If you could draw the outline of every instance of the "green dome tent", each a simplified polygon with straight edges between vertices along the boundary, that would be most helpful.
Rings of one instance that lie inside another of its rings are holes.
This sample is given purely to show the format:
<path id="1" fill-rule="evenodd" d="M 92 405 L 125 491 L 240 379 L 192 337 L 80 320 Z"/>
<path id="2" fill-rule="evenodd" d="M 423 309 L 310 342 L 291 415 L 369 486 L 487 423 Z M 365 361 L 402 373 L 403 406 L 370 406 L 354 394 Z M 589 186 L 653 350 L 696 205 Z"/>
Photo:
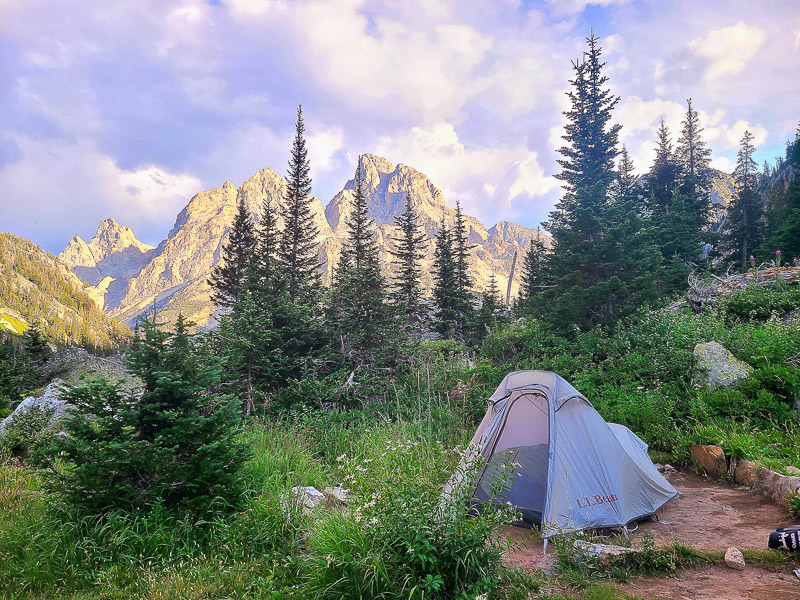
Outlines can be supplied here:
<path id="1" fill-rule="evenodd" d="M 473 438 L 467 454 L 445 489 L 445 495 L 464 482 L 465 467 L 479 455 L 486 460 L 471 495 L 480 503 L 511 504 L 521 512 L 524 525 L 541 525 L 545 540 L 552 535 L 585 529 L 624 526 L 631 522 L 652 516 L 667 502 L 677 496 L 677 492 L 657 470 L 647 455 L 647 445 L 625 426 L 606 423 L 588 400 L 557 374 L 543 371 L 519 371 L 508 374 L 489 400 L 489 407 Z M 513 453 L 516 470 L 508 489 L 492 499 L 492 489 L 509 452 Z"/>

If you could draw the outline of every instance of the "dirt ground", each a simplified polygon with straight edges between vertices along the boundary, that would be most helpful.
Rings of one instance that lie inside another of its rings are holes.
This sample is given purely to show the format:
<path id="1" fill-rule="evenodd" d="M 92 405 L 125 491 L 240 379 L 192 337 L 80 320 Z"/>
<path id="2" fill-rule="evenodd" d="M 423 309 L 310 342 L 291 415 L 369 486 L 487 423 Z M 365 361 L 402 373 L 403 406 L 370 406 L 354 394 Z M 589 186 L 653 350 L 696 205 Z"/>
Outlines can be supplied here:
<path id="1" fill-rule="evenodd" d="M 632 537 L 635 544 L 645 531 L 652 535 L 657 544 L 679 541 L 705 551 L 718 551 L 733 546 L 743 549 L 766 549 L 769 534 L 779 526 L 791 524 L 791 519 L 786 509 L 762 497 L 753 495 L 747 490 L 708 480 L 692 474 L 676 471 L 668 475 L 669 481 L 681 494 L 659 512 L 659 522 L 642 523 Z M 673 600 L 800 600 L 800 580 L 791 573 L 772 573 L 755 564 L 749 564 L 743 572 L 716 565 L 684 570 L 671 578 L 641 577 L 617 586 L 624 592 L 645 598 Z M 525 569 L 551 571 L 556 563 L 555 551 L 548 548 L 547 555 L 543 555 L 543 544 L 535 531 L 511 527 L 505 533 L 514 545 L 505 558 L 509 564 Z"/>

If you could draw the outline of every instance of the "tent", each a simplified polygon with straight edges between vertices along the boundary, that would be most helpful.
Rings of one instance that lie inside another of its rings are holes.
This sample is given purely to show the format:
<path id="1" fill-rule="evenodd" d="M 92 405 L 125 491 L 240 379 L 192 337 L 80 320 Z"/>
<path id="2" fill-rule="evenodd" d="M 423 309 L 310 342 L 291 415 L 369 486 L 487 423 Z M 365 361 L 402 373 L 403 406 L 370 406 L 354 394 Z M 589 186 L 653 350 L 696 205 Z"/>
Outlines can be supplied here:
<path id="1" fill-rule="evenodd" d="M 465 475 L 466 465 L 479 456 L 485 458 L 471 495 L 480 505 L 509 503 L 521 511 L 524 526 L 541 525 L 544 537 L 576 530 L 625 526 L 631 522 L 653 516 L 665 503 L 677 496 L 677 492 L 657 470 L 647 455 L 647 445 L 625 426 L 605 422 L 588 400 L 558 374 L 542 371 L 518 371 L 507 375 L 490 399 L 489 407 L 472 440 L 470 448 L 445 489 L 445 495 L 452 494 L 455 487 L 469 480 Z M 492 490 L 498 476 L 509 459 L 514 463 L 514 475 L 510 481 L 510 488 L 492 498 Z"/>

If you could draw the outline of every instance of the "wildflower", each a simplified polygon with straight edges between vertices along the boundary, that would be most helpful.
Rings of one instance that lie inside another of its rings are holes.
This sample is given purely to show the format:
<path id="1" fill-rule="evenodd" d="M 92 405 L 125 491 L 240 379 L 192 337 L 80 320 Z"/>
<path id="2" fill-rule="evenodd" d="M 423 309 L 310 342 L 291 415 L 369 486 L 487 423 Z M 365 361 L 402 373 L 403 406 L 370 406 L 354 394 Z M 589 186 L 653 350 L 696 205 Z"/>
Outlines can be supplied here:
<path id="1" fill-rule="evenodd" d="M 346 454 L 342 454 L 336 458 L 337 462 L 341 462 L 342 461 L 346 458 Z"/>

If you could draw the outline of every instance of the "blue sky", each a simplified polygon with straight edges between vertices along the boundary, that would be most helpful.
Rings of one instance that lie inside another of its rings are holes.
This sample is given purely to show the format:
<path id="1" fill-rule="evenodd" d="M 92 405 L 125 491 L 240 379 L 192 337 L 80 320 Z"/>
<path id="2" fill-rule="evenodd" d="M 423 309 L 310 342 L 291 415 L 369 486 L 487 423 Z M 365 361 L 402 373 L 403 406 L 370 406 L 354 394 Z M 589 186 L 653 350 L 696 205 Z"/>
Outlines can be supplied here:
<path id="1" fill-rule="evenodd" d="M 358 153 L 372 152 L 427 173 L 452 205 L 460 199 L 465 209 L 490 225 L 502 219 L 536 227 L 562 193 L 554 176 L 571 61 L 579 57 L 591 26 L 602 40 L 611 86 L 622 98 L 614 116 L 640 173 L 651 164 L 655 129 L 662 114 L 677 136 L 687 97 L 700 112 L 716 167 L 730 171 L 743 130 L 755 133 L 759 162 L 780 154 L 800 119 L 800 4 L 795 0 L 752 1 L 490 0 L 346 0 L 92 1 L 0 0 L 0 228 L 29 238 L 57 253 L 74 233 L 90 238 L 100 219 L 110 216 L 131 227 L 141 240 L 155 244 L 167 234 L 178 212 L 196 192 L 231 181 L 237 185 L 264 166 L 285 173 L 297 103 L 304 103 L 315 193 L 325 204 L 352 175 Z"/>

